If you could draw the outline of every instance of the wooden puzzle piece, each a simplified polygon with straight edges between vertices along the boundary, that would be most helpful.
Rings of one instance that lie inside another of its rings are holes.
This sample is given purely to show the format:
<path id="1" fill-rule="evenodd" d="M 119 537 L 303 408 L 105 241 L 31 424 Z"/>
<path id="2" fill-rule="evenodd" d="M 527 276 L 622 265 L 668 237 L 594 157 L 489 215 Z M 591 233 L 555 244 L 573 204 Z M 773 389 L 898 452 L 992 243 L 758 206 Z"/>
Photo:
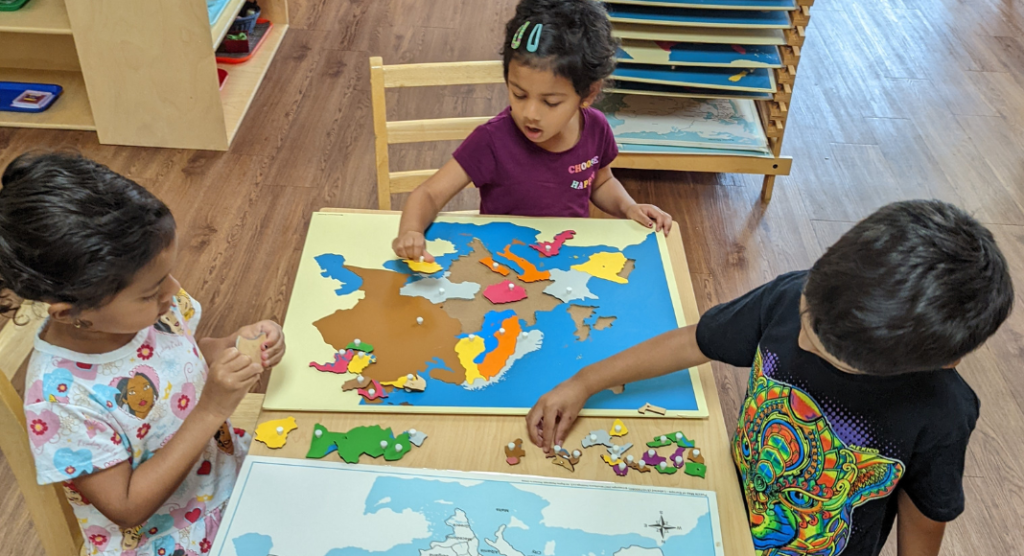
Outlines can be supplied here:
<path id="1" fill-rule="evenodd" d="M 598 278 L 610 281 L 614 283 L 623 284 L 628 283 L 628 279 L 619 276 L 626 264 L 627 260 L 623 253 L 619 252 L 601 252 L 591 254 L 587 262 L 580 264 L 571 266 L 571 269 L 586 273 Z"/>
<path id="2" fill-rule="evenodd" d="M 371 380 L 370 384 L 367 387 L 358 389 L 357 393 L 362 396 L 367 400 L 370 401 L 389 397 L 381 385 L 377 380 Z"/>
<path id="3" fill-rule="evenodd" d="M 557 465 L 566 469 L 571 472 L 574 472 L 574 467 L 572 463 L 561 455 L 555 455 L 553 463 Z"/>
<path id="4" fill-rule="evenodd" d="M 539 252 L 542 256 L 549 257 L 558 256 L 560 249 L 564 243 L 575 236 L 576 232 L 572 230 L 567 230 L 555 235 L 552 242 L 540 242 L 529 246 L 531 247 Z"/>
<path id="5" fill-rule="evenodd" d="M 374 351 L 374 345 L 364 342 L 359 339 L 356 339 L 352 342 L 351 342 L 346 346 L 346 350 L 350 350 L 359 351 L 367 353 L 370 353 Z"/>
<path id="6" fill-rule="evenodd" d="M 667 446 L 671 445 L 675 443 L 674 439 L 667 435 L 660 435 L 662 436 L 655 437 L 653 441 L 647 443 L 647 447 L 655 448 Z"/>
<path id="7" fill-rule="evenodd" d="M 255 433 L 254 440 L 264 443 L 268 448 L 275 449 L 283 447 L 287 440 L 287 436 L 289 432 L 296 429 L 297 425 L 294 417 L 290 417 L 265 422 L 255 427 Z"/>
<path id="8" fill-rule="evenodd" d="M 487 287 L 483 293 L 484 297 L 494 304 L 501 304 L 514 302 L 523 300 L 527 297 L 527 293 L 525 289 L 508 280 L 505 280 L 498 284 L 494 284 Z"/>
<path id="9" fill-rule="evenodd" d="M 695 447 L 690 450 L 688 457 L 690 461 L 704 465 L 705 461 L 700 448 Z"/>
<path id="10" fill-rule="evenodd" d="M 640 459 L 635 459 L 634 455 L 627 455 L 625 459 L 626 464 L 631 468 L 639 472 L 644 473 L 649 473 L 651 469 L 644 460 Z"/>
<path id="11" fill-rule="evenodd" d="M 394 381 L 381 382 L 381 386 L 389 386 L 403 389 L 408 392 L 423 392 L 426 387 L 426 380 L 418 375 L 409 374 Z"/>
<path id="12" fill-rule="evenodd" d="M 244 338 L 241 334 L 236 338 L 235 347 L 241 354 L 247 356 L 254 363 L 262 365 L 262 344 L 266 339 L 266 334 L 262 332 L 254 338 Z"/>
<path id="13" fill-rule="evenodd" d="M 333 362 L 326 364 L 319 364 L 314 361 L 309 363 L 310 367 L 322 372 L 328 372 L 336 374 L 343 374 L 348 373 L 351 360 L 355 352 L 348 350 L 344 350 L 335 353 Z"/>
<path id="14" fill-rule="evenodd" d="M 367 380 L 366 377 L 359 375 L 354 378 L 345 382 L 342 386 L 342 391 L 347 392 L 347 391 L 356 390 L 363 388 Z"/>
<path id="15" fill-rule="evenodd" d="M 359 351 L 352 351 L 352 358 L 348 366 L 348 372 L 354 374 L 360 374 L 371 364 L 376 362 L 376 355 L 366 353 Z"/>
<path id="16" fill-rule="evenodd" d="M 387 461 L 395 461 L 400 459 L 406 455 L 411 449 L 411 440 L 408 433 L 403 433 L 396 437 L 390 440 L 384 450 L 384 459 Z M 386 431 L 390 434 L 390 428 Z"/>
<path id="17" fill-rule="evenodd" d="M 648 412 L 655 413 L 661 415 L 666 415 L 666 409 L 650 404 L 651 403 L 647 403 L 637 410 L 641 414 L 645 414 Z"/>
<path id="18" fill-rule="evenodd" d="M 436 262 L 415 261 L 413 260 L 405 259 L 404 261 L 412 271 L 421 274 L 433 274 L 443 270 L 442 266 Z"/>
<path id="19" fill-rule="evenodd" d="M 676 473 L 678 470 L 675 466 L 671 465 L 666 461 L 662 461 L 654 467 L 657 472 L 668 475 Z"/>
<path id="20" fill-rule="evenodd" d="M 622 461 L 618 461 L 615 465 L 612 466 L 614 471 L 616 475 L 621 476 L 627 476 L 629 468 L 626 462 Z"/>
<path id="21" fill-rule="evenodd" d="M 420 447 L 424 441 L 428 437 L 425 433 L 416 429 L 409 429 L 406 433 L 409 437 L 410 442 L 417 447 Z"/>
<path id="22" fill-rule="evenodd" d="M 621 459 L 626 451 L 628 451 L 633 445 L 632 443 L 628 443 L 624 445 L 619 445 L 613 444 L 607 448 L 608 454 L 615 458 Z"/>
<path id="23" fill-rule="evenodd" d="M 612 446 L 611 438 L 608 432 L 603 430 L 594 430 L 584 437 L 582 441 L 582 448 L 588 448 L 597 445 L 603 445 L 608 447 Z"/>
<path id="24" fill-rule="evenodd" d="M 555 445 L 552 453 L 546 456 L 548 458 L 554 458 L 554 463 L 563 467 L 570 471 L 574 471 L 574 466 L 579 462 L 581 455 L 580 451 L 576 450 L 571 453 L 567 450 L 560 446 Z"/>
<path id="25" fill-rule="evenodd" d="M 614 386 L 608 389 L 610 391 L 614 394 L 618 395 L 623 393 L 625 389 L 625 385 L 620 385 L 618 386 Z"/>
<path id="26" fill-rule="evenodd" d="M 677 431 L 671 434 L 670 438 L 673 438 L 677 446 L 685 448 L 691 448 L 695 445 L 693 441 L 687 438 L 685 434 L 681 431 Z"/>
<path id="27" fill-rule="evenodd" d="M 508 465 L 513 466 L 518 464 L 525 455 L 525 451 L 522 447 L 523 442 L 521 438 L 518 438 L 514 441 L 509 443 L 505 448 L 506 461 Z"/>
<path id="28" fill-rule="evenodd" d="M 628 434 L 628 430 L 624 423 L 619 419 L 615 419 L 612 428 L 609 432 L 609 436 L 615 436 L 619 437 L 624 436 Z"/>
<path id="29" fill-rule="evenodd" d="M 491 271 L 502 275 L 503 276 L 508 276 L 511 272 L 509 268 L 496 262 L 491 257 L 487 257 L 479 260 L 480 263 L 488 267 Z"/>
<path id="30" fill-rule="evenodd" d="M 507 245 L 502 253 L 498 253 L 503 257 L 517 264 L 523 270 L 518 276 L 521 281 L 529 283 L 541 281 L 550 279 L 550 271 L 540 271 L 535 265 L 523 258 L 511 252 L 511 245 Z"/>
<path id="31" fill-rule="evenodd" d="M 674 444 L 680 447 L 687 448 L 693 447 L 694 443 L 686 437 L 686 435 L 680 431 L 674 431 L 676 432 L 658 436 L 652 441 L 647 443 L 647 446 L 652 447 L 662 447 Z"/>
<path id="32" fill-rule="evenodd" d="M 706 470 L 706 465 L 694 462 L 688 462 L 685 464 L 684 473 L 696 477 L 705 478 Z"/>
<path id="33" fill-rule="evenodd" d="M 337 450 L 337 443 L 345 440 L 345 433 L 335 433 L 328 431 L 322 424 L 315 424 L 312 438 L 310 448 L 305 457 L 319 459 L 332 452 Z"/>
<path id="34" fill-rule="evenodd" d="M 677 468 L 683 467 L 685 460 L 685 454 L 687 449 L 682 447 L 678 447 L 675 452 L 671 455 L 669 459 L 673 465 Z"/>
<path id="35" fill-rule="evenodd" d="M 375 458 L 385 454 L 385 449 L 394 441 L 391 429 L 383 429 L 377 425 L 354 428 L 344 434 L 344 438 L 337 441 L 337 450 L 340 457 L 348 463 L 358 463 L 360 456 L 365 454 Z"/>
<path id="36" fill-rule="evenodd" d="M 613 467 L 624 460 L 612 456 L 608 454 L 602 454 L 601 458 L 608 465 Z"/>
<path id="37" fill-rule="evenodd" d="M 647 465 L 652 466 L 656 466 L 662 463 L 666 462 L 666 458 L 660 455 L 653 449 L 654 448 L 650 449 L 641 456 L 641 460 Z"/>

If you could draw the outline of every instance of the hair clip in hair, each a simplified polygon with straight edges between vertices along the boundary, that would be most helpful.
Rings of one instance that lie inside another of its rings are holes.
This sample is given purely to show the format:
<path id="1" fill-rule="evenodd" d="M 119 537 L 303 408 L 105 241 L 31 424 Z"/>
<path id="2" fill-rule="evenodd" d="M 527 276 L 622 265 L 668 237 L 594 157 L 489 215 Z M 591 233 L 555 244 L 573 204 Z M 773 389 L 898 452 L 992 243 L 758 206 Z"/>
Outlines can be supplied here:
<path id="1" fill-rule="evenodd" d="M 527 21 L 517 30 L 510 43 L 511 49 L 515 50 L 519 48 L 523 36 L 530 23 L 531 22 Z"/>
<path id="2" fill-rule="evenodd" d="M 533 29 L 528 39 L 527 46 L 527 51 L 532 53 L 537 51 L 542 29 L 544 24 L 536 24 Z"/>

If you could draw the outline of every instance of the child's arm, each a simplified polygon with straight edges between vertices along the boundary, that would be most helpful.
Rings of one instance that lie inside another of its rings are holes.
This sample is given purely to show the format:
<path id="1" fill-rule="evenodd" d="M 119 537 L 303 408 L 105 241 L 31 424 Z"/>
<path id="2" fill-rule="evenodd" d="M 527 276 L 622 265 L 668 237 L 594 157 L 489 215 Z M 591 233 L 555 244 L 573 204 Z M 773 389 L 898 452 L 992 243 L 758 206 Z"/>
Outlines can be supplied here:
<path id="1" fill-rule="evenodd" d="M 700 350 L 696 338 L 696 324 L 667 332 L 585 368 L 540 398 L 527 415 L 528 433 L 532 441 L 546 452 L 550 452 L 552 444 L 563 444 L 565 436 L 589 397 L 603 390 L 628 383 L 660 376 L 705 363 L 709 360 Z"/>
<path id="2" fill-rule="evenodd" d="M 399 257 L 415 260 L 422 256 L 425 261 L 432 262 L 433 258 L 425 249 L 425 231 L 433 222 L 440 210 L 460 191 L 470 183 L 471 179 L 459 163 L 453 157 L 432 176 L 420 185 L 412 192 L 404 205 L 397 238 L 393 242 L 393 250 Z"/>
<path id="3" fill-rule="evenodd" d="M 932 520 L 925 516 L 916 506 L 907 494 L 901 489 L 898 494 L 897 551 L 898 556 L 938 556 L 945 529 L 945 523 Z"/>
<path id="4" fill-rule="evenodd" d="M 656 206 L 647 204 L 637 204 L 633 198 L 628 194 L 619 180 L 613 174 L 609 165 L 597 171 L 591 196 L 591 200 L 598 208 L 612 216 L 619 218 L 629 218 L 647 227 L 653 227 L 667 236 L 671 230 L 672 222 L 672 217 Z"/>
<path id="5" fill-rule="evenodd" d="M 216 432 L 229 417 L 252 385 L 256 383 L 262 371 L 258 364 L 250 362 L 235 349 L 231 348 L 223 351 L 211 367 L 204 390 L 194 409 L 186 418 L 171 440 L 148 460 L 133 470 L 130 461 L 122 462 L 108 469 L 74 479 L 76 487 L 101 512 L 121 528 L 130 528 L 143 523 L 150 518 L 181 484 Z"/>

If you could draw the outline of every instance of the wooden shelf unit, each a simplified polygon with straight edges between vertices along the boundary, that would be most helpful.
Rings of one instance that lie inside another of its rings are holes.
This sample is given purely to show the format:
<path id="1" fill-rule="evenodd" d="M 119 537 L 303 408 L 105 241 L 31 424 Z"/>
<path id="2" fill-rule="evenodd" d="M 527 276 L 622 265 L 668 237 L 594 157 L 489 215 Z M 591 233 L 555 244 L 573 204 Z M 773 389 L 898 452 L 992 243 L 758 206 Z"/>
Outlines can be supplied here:
<path id="1" fill-rule="evenodd" d="M 287 0 L 261 0 L 261 17 L 273 22 L 274 28 L 254 57 L 242 64 L 220 66 L 230 73 L 223 90 L 219 88 L 215 50 L 244 4 L 244 0 L 230 0 L 214 24 L 210 26 L 206 3 L 200 0 L 183 0 L 171 3 L 130 0 L 31 0 L 22 10 L 0 13 L 0 79 L 61 84 L 66 90 L 48 111 L 37 114 L 0 112 L 0 127 L 34 127 L 96 131 L 102 144 L 227 151 L 289 27 Z"/>

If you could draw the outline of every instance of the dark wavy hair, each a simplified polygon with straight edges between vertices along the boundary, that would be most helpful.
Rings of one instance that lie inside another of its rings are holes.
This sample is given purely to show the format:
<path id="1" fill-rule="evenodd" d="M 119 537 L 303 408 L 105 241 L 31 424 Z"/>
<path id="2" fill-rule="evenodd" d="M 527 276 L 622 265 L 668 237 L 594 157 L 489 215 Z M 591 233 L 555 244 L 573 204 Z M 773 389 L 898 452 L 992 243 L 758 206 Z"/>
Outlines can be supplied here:
<path id="1" fill-rule="evenodd" d="M 804 294 L 812 328 L 826 350 L 841 361 L 867 374 L 886 375 L 938 369 L 950 365 L 977 348 L 997 330 L 1009 315 L 1014 302 L 1014 292 L 1008 266 L 990 231 L 961 209 L 938 200 L 914 200 L 886 205 L 850 229 L 816 262 L 808 274 Z"/>
<path id="2" fill-rule="evenodd" d="M 517 6 L 515 16 L 507 22 L 503 53 L 504 74 L 507 81 L 510 62 L 514 60 L 531 68 L 546 69 L 571 81 L 575 91 L 581 98 L 588 96 L 594 83 L 607 79 L 615 69 L 616 61 L 617 41 L 611 36 L 611 25 L 603 6 L 594 0 L 521 0 Z M 538 46 L 535 52 L 529 52 L 527 48 L 528 39 L 538 25 L 543 25 L 539 37 Z M 512 42 L 517 32 L 526 25 L 517 48 L 513 48 Z"/>
<path id="3" fill-rule="evenodd" d="M 78 311 L 100 307 L 129 285 L 135 274 L 172 243 L 175 236 L 175 222 L 167 206 L 139 185 L 98 163 L 74 154 L 62 153 L 26 154 L 13 160 L 3 172 L 0 195 L 0 312 L 7 313 L 18 308 L 18 301 L 11 294 L 23 300 L 72 303 Z"/>

